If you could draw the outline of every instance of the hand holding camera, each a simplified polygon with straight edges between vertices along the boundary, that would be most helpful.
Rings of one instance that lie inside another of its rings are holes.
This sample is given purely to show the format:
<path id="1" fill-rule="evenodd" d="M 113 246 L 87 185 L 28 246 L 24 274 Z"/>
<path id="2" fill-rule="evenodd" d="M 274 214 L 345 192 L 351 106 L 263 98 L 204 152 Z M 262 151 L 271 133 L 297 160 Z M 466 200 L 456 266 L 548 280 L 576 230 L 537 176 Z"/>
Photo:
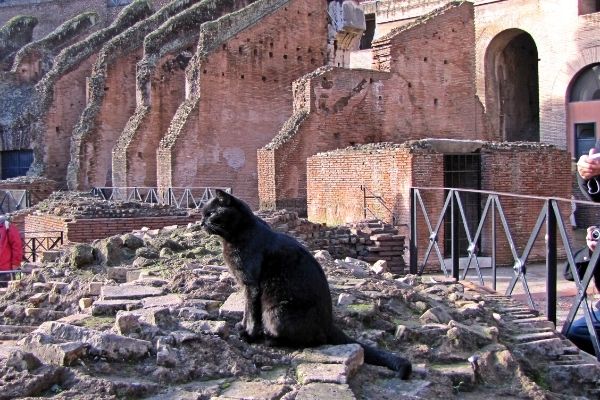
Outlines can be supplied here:
<path id="1" fill-rule="evenodd" d="M 600 175 L 600 153 L 599 149 L 591 148 L 588 155 L 582 155 L 579 159 L 577 163 L 577 169 L 580 176 L 586 180 L 590 180 L 592 177 Z"/>

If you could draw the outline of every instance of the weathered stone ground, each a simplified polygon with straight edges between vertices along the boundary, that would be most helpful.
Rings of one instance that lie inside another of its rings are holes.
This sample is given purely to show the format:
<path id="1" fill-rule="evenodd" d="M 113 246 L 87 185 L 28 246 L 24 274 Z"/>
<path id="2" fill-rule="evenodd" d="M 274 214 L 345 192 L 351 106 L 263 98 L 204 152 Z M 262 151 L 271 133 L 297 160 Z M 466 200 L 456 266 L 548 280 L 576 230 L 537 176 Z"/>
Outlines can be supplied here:
<path id="1" fill-rule="evenodd" d="M 412 380 L 401 381 L 388 369 L 362 363 L 362 351 L 358 345 L 329 346 L 313 349 L 270 348 L 262 344 L 248 344 L 240 340 L 235 324 L 241 320 L 242 306 L 233 278 L 224 267 L 219 239 L 205 235 L 198 225 L 141 231 L 74 246 L 46 255 L 44 263 L 29 266 L 34 272 L 11 284 L 0 300 L 0 399 L 42 397 L 58 399 L 105 399 L 128 398 L 161 399 L 453 399 L 592 399 L 600 397 L 600 369 L 595 359 L 580 352 L 556 333 L 552 324 L 518 302 L 474 286 L 426 277 L 392 275 L 358 260 L 335 260 L 325 251 L 314 252 L 329 278 L 337 323 L 351 336 L 408 357 L 415 365 Z"/>

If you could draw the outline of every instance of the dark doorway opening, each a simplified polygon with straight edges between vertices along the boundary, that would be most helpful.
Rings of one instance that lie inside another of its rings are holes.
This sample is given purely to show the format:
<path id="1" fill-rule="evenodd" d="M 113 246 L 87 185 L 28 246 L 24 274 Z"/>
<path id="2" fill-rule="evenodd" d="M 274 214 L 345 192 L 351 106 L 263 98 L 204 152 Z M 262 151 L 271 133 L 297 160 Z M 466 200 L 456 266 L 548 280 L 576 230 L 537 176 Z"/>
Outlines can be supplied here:
<path id="1" fill-rule="evenodd" d="M 498 138 L 507 141 L 540 141 L 538 54 L 536 45 L 529 33 L 516 29 L 512 29 L 501 33 L 491 42 L 486 54 L 486 101 L 494 127 L 498 133 Z"/>
<path id="2" fill-rule="evenodd" d="M 374 36 L 376 24 L 375 14 L 365 14 L 365 20 L 366 28 L 361 39 L 359 49 L 363 50 L 364 49 L 368 49 L 372 48 L 372 43 Z"/>
<path id="3" fill-rule="evenodd" d="M 481 189 L 481 159 L 479 154 L 459 154 L 457 155 L 444 155 L 444 186 L 448 188 Z M 479 193 L 475 193 L 461 192 L 459 195 L 462 203 L 471 237 L 473 236 L 477 227 L 481 214 L 481 197 Z M 451 217 L 449 208 L 445 216 L 444 235 L 444 257 L 450 257 L 452 240 L 451 233 Z M 459 222 L 458 238 L 459 238 L 458 244 L 459 256 L 463 257 L 467 255 L 468 243 L 468 239 L 462 222 Z M 455 216 L 460 217 L 460 211 L 457 210 Z"/>
<path id="4" fill-rule="evenodd" d="M 1 159 L 1 179 L 7 179 L 26 175 L 33 161 L 33 150 L 15 150 L 13 151 L 4 151 L 0 153 Z"/>

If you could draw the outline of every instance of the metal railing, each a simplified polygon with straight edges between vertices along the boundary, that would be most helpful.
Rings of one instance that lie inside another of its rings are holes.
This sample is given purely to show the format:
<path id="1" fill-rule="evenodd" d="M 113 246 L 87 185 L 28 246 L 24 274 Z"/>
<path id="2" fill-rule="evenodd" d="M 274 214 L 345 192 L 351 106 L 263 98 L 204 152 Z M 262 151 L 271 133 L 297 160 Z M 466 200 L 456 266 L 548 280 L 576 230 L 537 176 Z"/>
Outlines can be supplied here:
<path id="1" fill-rule="evenodd" d="M 166 188 L 148 187 L 96 187 L 91 190 L 92 194 L 105 200 L 118 201 L 133 201 L 147 203 L 172 205 L 178 208 L 200 208 L 208 201 L 215 196 L 215 189 L 221 189 L 231 194 L 231 188 L 225 187 L 170 187 Z"/>
<path id="2" fill-rule="evenodd" d="M 391 209 L 387 205 L 383 199 L 382 195 L 377 195 L 365 186 L 361 184 L 360 189 L 363 195 L 363 216 L 366 220 L 370 214 L 373 217 L 378 220 L 385 221 L 377 213 L 368 206 L 368 200 L 376 200 L 379 207 L 384 209 L 389 215 L 391 224 L 396 226 L 397 217 Z"/>
<path id="3" fill-rule="evenodd" d="M 574 278 L 577 292 L 561 331 L 565 335 L 572 325 L 579 308 L 583 303 L 583 312 L 596 354 L 600 361 L 600 345 L 593 323 L 593 308 L 587 296 L 587 290 L 600 259 L 600 246 L 596 246 L 584 275 L 580 277 L 577 272 L 571 244 L 560 210 L 560 205 L 567 206 L 570 214 L 572 203 L 598 206 L 600 204 L 570 199 L 518 195 L 507 193 L 451 188 L 426 188 L 412 187 L 410 193 L 410 273 L 422 274 L 432 252 L 436 253 L 442 270 L 446 276 L 450 275 L 458 280 L 465 279 L 471 265 L 474 265 L 480 284 L 485 285 L 479 258 L 480 246 L 478 244 L 482 238 L 484 227 L 491 230 L 486 238 L 491 258 L 492 277 L 492 288 L 496 290 L 497 271 L 496 267 L 497 245 L 497 229 L 506 236 L 512 260 L 512 277 L 504 295 L 511 296 L 518 281 L 522 284 L 529 306 L 536 310 L 527 279 L 527 263 L 538 237 L 542 236 L 544 241 L 546 272 L 546 317 L 556 325 L 557 293 L 557 253 L 559 239 Z M 501 197 L 524 202 L 536 201 L 543 205 L 538 209 L 530 209 L 531 214 L 537 213 L 537 218 L 520 255 L 500 199 Z M 469 227 L 460 194 L 465 192 L 480 193 L 482 197 L 483 210 L 474 230 Z M 437 238 L 446 218 L 450 218 L 451 254 L 451 272 L 447 270 Z M 444 198 L 437 220 L 433 226 L 422 195 L 425 192 L 433 192 Z M 462 279 L 459 272 L 460 255 L 457 246 L 459 228 L 463 229 L 468 243 L 467 252 L 468 257 Z M 428 243 L 423 255 L 423 259 L 419 262 L 418 230 L 426 226 Z M 544 235 L 539 235 L 544 225 L 546 229 Z M 422 219 L 419 227 L 419 210 Z"/>
<path id="4" fill-rule="evenodd" d="M 24 259 L 30 262 L 36 262 L 44 251 L 51 250 L 60 247 L 64 242 L 64 233 L 61 231 L 40 231 L 36 232 L 24 232 L 23 237 Z"/>
<path id="5" fill-rule="evenodd" d="M 28 190 L 14 189 L 4 189 L 0 191 L 0 213 L 4 214 L 23 209 L 29 207 L 31 202 L 30 199 L 30 194 Z"/>

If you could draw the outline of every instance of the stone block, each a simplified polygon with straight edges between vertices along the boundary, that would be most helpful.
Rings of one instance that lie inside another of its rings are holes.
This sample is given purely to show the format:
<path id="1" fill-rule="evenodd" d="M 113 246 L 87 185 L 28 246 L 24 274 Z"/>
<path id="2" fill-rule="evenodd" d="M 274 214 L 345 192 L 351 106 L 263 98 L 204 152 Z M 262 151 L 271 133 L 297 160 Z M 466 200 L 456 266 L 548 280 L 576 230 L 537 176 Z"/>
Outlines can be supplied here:
<path id="1" fill-rule="evenodd" d="M 370 270 L 377 274 L 381 274 L 385 272 L 389 272 L 388 264 L 387 261 L 383 260 L 377 260 L 370 268 Z"/>
<path id="2" fill-rule="evenodd" d="M 30 308 L 25 308 L 25 316 L 28 317 L 34 318 L 38 318 L 44 314 L 45 310 L 46 309 L 41 308 L 29 307 Z"/>
<path id="3" fill-rule="evenodd" d="M 47 293 L 37 293 L 31 296 L 30 295 L 29 301 L 32 305 L 37 306 L 44 302 L 47 299 L 48 295 Z"/>
<path id="4" fill-rule="evenodd" d="M 300 388 L 294 400 L 322 400 L 326 399 L 345 400 L 357 400 L 350 388 L 347 384 L 314 383 L 305 385 Z"/>
<path id="5" fill-rule="evenodd" d="M 107 269 L 106 267 L 107 275 L 108 279 L 111 279 L 117 282 L 126 282 L 128 268 L 126 267 L 108 267 Z"/>
<path id="6" fill-rule="evenodd" d="M 178 294 L 166 294 L 168 295 L 152 297 L 147 297 L 142 299 L 142 307 L 145 308 L 160 307 L 158 306 L 167 307 L 177 307 L 183 305 L 183 297 Z"/>
<path id="7" fill-rule="evenodd" d="M 136 280 L 139 278 L 142 271 L 143 270 L 137 269 L 133 269 L 135 270 L 127 270 L 126 275 L 126 282 L 131 282 Z"/>
<path id="8" fill-rule="evenodd" d="M 82 311 L 92 306 L 93 302 L 94 301 L 90 298 L 87 297 L 79 299 L 79 307 Z"/>
<path id="9" fill-rule="evenodd" d="M 226 318 L 241 319 L 243 316 L 245 304 L 245 300 L 244 295 L 242 291 L 238 291 L 230 295 L 220 308 L 219 313 L 220 316 Z"/>
<path id="10" fill-rule="evenodd" d="M 54 340 L 71 341 L 79 341 L 88 344 L 90 354 L 102 356 L 110 360 L 124 360 L 144 357 L 152 350 L 152 343 L 144 340 L 130 338 L 108 332 L 102 332 L 87 328 L 61 323 L 54 321 L 49 321 L 41 324 L 36 332 L 52 336 Z"/>
<path id="11" fill-rule="evenodd" d="M 42 253 L 40 262 L 45 264 L 48 263 L 57 261 L 60 257 L 62 253 L 61 251 L 55 250 L 47 250 Z"/>
<path id="12" fill-rule="evenodd" d="M 212 398 L 216 400 L 235 399 L 248 399 L 273 400 L 280 399 L 288 389 L 285 385 L 268 382 L 253 382 L 235 381 L 217 397 Z"/>
<path id="13" fill-rule="evenodd" d="M 201 320 L 199 321 L 190 322 L 186 321 L 181 321 L 181 326 L 193 332 L 205 334 L 210 334 L 217 335 L 223 338 L 228 337 L 229 333 L 229 329 L 227 323 L 223 321 Z"/>
<path id="14" fill-rule="evenodd" d="M 176 310 L 177 314 L 177 317 L 186 321 L 197 321 L 206 318 L 209 314 L 205 309 L 196 307 L 181 307 Z"/>
<path id="15" fill-rule="evenodd" d="M 61 343 L 53 343 L 52 338 L 47 335 L 39 333 L 34 333 L 21 342 L 24 350 L 30 352 L 45 363 L 62 366 L 68 366 L 78 359 L 86 355 L 87 344 L 77 341 L 72 341 Z"/>
<path id="16" fill-rule="evenodd" d="M 87 293 L 87 295 L 94 296 L 99 296 L 101 293 L 101 289 L 104 285 L 100 282 L 90 282 L 88 286 Z"/>
<path id="17" fill-rule="evenodd" d="M 138 299 L 142 299 L 146 297 L 160 296 L 164 294 L 164 289 L 155 287 L 138 285 L 123 285 L 119 286 L 102 286 L 100 298 L 104 300 Z"/>
<path id="18" fill-rule="evenodd" d="M 564 346 L 563 341 L 558 337 L 553 338 L 538 340 L 530 342 L 522 343 L 515 346 L 515 351 L 519 351 L 525 353 L 525 355 L 543 355 L 546 357 L 554 358 L 564 354 Z"/>
<path id="19" fill-rule="evenodd" d="M 95 301 L 92 305 L 92 315 L 96 316 L 103 315 L 116 315 L 117 311 L 124 310 L 128 311 L 142 307 L 142 304 L 140 300 L 126 300 L 99 300 Z"/>

